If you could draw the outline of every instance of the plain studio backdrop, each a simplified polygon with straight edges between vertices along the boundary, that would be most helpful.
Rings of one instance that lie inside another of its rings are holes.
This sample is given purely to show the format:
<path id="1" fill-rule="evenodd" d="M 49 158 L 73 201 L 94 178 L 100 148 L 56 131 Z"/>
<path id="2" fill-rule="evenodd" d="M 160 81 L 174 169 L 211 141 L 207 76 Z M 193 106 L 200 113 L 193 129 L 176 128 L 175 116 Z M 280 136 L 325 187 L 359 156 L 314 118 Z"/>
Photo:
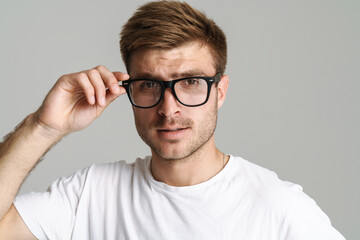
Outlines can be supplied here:
<path id="1" fill-rule="evenodd" d="M 228 63 L 226 73 L 231 78 L 226 102 L 220 111 L 216 137 L 217 146 L 227 153 L 237 155 L 276 172 L 281 179 L 300 184 L 330 218 L 334 226 L 348 239 L 359 239 L 360 193 L 359 183 L 360 115 L 359 107 L 360 99 L 360 4 L 359 0 L 256 1 L 252 0 L 236 1 L 187 1 L 214 19 L 225 32 L 228 39 Z M 0 136 L 6 135 L 24 118 L 39 107 L 46 94 L 61 75 L 91 68 L 101 64 L 113 71 L 125 71 L 118 45 L 119 33 L 123 24 L 144 1 L 2 1 L 0 12 Z M 55 179 L 92 164 L 116 161 L 124 159 L 131 162 L 150 153 L 149 148 L 139 139 L 134 124 L 131 106 L 125 94 L 119 98 L 87 129 L 67 136 L 48 153 L 45 158 L 30 175 L 22 187 L 21 193 L 32 191 L 44 191 Z"/>

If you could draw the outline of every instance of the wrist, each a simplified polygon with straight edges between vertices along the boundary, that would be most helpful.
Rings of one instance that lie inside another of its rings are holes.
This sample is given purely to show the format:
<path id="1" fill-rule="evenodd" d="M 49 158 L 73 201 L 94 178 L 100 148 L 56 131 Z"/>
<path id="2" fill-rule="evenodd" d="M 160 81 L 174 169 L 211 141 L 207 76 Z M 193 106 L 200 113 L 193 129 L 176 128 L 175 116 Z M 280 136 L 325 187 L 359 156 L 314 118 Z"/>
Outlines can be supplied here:
<path id="1" fill-rule="evenodd" d="M 66 135 L 66 134 L 56 129 L 50 127 L 43 123 L 37 116 L 37 112 L 31 114 L 24 120 L 34 133 L 36 135 L 42 138 L 46 141 L 49 141 L 54 143 L 58 141 Z"/>

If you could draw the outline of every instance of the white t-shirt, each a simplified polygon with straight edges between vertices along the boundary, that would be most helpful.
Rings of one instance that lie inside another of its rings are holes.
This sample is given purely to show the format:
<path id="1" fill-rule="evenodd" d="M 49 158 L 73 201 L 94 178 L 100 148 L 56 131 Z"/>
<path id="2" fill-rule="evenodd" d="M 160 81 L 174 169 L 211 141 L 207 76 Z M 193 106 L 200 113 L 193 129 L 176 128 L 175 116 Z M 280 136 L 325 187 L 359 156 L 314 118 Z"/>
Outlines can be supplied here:
<path id="1" fill-rule="evenodd" d="M 153 178 L 150 169 L 150 157 L 143 159 L 137 159 L 135 163 L 129 164 L 123 161 L 114 163 L 93 165 L 66 178 L 61 178 L 54 182 L 46 193 L 31 193 L 17 197 L 14 204 L 32 233 L 39 239 L 81 239 L 107 240 L 116 239 L 159 239 L 204 240 L 217 239 L 268 240 L 344 240 L 343 236 L 332 227 L 329 219 L 310 197 L 304 194 L 301 187 L 292 183 L 279 180 L 275 173 L 251 163 L 239 157 L 231 156 L 229 162 L 222 171 L 208 181 L 193 186 L 183 187 L 173 187 L 157 181 Z"/>

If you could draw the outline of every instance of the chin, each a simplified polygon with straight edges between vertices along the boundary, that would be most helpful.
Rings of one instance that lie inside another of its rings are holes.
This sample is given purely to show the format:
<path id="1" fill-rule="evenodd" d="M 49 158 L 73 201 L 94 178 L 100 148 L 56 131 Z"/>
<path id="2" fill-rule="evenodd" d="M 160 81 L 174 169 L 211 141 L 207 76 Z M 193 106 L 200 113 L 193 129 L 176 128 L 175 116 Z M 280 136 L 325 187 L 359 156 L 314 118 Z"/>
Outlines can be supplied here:
<path id="1" fill-rule="evenodd" d="M 185 158 L 192 154 L 187 151 L 185 150 L 181 150 L 181 148 L 176 147 L 172 147 L 172 149 L 163 149 L 163 147 L 161 148 L 152 148 L 152 151 L 157 155 L 165 160 L 180 160 Z"/>
<path id="2" fill-rule="evenodd" d="M 191 141 L 184 143 L 178 142 L 178 144 L 165 143 L 157 145 L 158 146 L 150 146 L 153 154 L 157 155 L 165 160 L 181 160 L 185 159 L 199 151 L 200 149 L 204 147 L 208 141 L 204 142 L 201 144 L 195 144 L 195 143 Z"/>

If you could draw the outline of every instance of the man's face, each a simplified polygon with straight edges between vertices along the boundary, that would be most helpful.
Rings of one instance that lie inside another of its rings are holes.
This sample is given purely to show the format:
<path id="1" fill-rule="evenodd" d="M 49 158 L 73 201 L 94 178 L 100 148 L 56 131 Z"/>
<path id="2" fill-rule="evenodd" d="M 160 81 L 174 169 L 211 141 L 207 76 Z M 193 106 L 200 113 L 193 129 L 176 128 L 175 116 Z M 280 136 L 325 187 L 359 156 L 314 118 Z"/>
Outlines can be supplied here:
<path id="1" fill-rule="evenodd" d="M 214 140 L 213 134 L 216 126 L 218 108 L 222 105 L 224 97 L 218 97 L 218 90 L 213 84 L 210 94 L 208 102 L 202 106 L 194 107 L 187 107 L 178 102 L 169 88 L 165 90 L 164 97 L 160 103 L 153 108 L 145 109 L 133 107 L 135 122 L 138 133 L 144 142 L 152 148 L 152 153 L 169 160 L 182 159 L 190 155 L 195 152 L 203 146 Z M 206 47 L 196 42 L 169 50 L 151 49 L 142 50 L 137 52 L 132 56 L 130 66 L 130 74 L 131 78 L 147 78 L 168 81 L 184 77 L 197 76 L 213 76 L 216 74 L 214 66 L 214 60 L 207 46 Z"/>

